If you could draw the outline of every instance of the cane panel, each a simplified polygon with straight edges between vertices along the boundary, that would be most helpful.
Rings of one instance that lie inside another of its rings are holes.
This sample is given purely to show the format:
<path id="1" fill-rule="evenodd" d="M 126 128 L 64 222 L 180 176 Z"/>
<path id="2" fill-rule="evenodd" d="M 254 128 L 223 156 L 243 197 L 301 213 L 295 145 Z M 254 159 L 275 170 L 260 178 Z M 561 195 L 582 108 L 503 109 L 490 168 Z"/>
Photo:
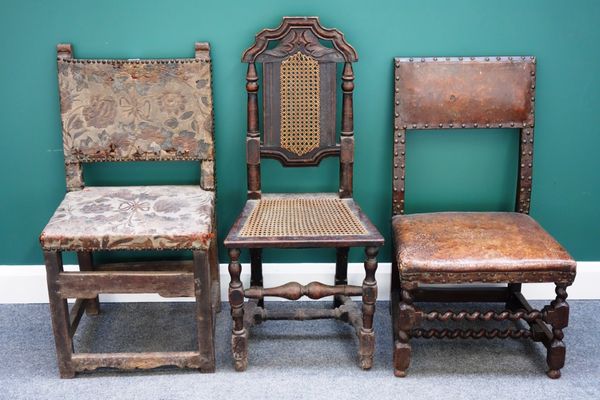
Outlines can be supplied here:
<path id="1" fill-rule="evenodd" d="M 367 235 L 367 231 L 357 217 L 341 199 L 335 198 L 297 197 L 299 198 L 274 197 L 261 199 L 252 211 L 241 230 L 239 237 L 295 237 Z"/>
<path id="2" fill-rule="evenodd" d="M 281 100 L 280 107 L 281 130 L 280 143 L 281 147 L 299 156 L 303 155 L 320 146 L 320 68 L 317 60 L 299 51 L 287 59 L 281 62 L 280 75 L 280 96 Z"/>

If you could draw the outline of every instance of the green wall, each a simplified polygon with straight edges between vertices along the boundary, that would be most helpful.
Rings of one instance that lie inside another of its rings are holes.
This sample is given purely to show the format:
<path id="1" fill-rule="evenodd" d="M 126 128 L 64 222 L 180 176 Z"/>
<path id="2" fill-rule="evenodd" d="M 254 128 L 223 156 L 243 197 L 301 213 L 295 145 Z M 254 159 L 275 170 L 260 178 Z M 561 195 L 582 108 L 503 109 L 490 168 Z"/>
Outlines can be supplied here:
<path id="1" fill-rule="evenodd" d="M 1 80 L 0 98 L 2 147 L 0 162 L 0 264 L 40 264 L 42 260 L 37 237 L 65 192 L 54 47 L 58 42 L 73 42 L 77 57 L 192 57 L 194 41 L 210 40 L 213 51 L 216 124 L 220 241 L 243 205 L 246 187 L 244 150 L 245 118 L 244 68 L 239 57 L 261 28 L 278 26 L 283 15 L 319 15 L 324 26 L 340 28 L 361 58 L 356 65 L 355 115 L 356 129 L 355 197 L 389 241 L 391 161 L 392 63 L 393 56 L 534 55 L 538 57 L 534 183 L 531 213 L 580 260 L 600 260 L 599 106 L 600 102 L 600 2 L 592 0 L 555 1 L 531 0 L 477 1 L 473 0 L 345 1 L 304 0 L 300 1 L 152 1 L 148 0 L 72 1 L 0 0 Z M 410 132 L 408 137 L 407 208 L 408 212 L 457 209 L 512 209 L 516 169 L 516 132 L 510 131 Z M 87 184 L 192 183 L 198 179 L 194 164 L 143 164 L 96 165 L 86 171 Z M 263 163 L 264 189 L 274 191 L 335 190 L 337 183 L 336 159 L 327 159 L 320 168 L 284 170 L 273 160 Z M 333 261 L 332 250 L 315 252 L 299 251 L 266 253 L 266 261 Z M 362 259 L 360 252 L 352 253 L 353 262 Z M 390 259 L 387 248 L 380 259 Z"/>

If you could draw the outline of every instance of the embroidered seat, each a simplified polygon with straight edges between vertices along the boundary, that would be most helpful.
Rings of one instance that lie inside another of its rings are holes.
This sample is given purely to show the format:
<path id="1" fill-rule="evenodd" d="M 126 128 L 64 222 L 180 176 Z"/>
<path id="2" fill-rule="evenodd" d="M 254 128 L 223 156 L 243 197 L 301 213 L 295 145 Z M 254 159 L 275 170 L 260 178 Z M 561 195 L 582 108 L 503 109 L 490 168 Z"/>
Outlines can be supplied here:
<path id="1" fill-rule="evenodd" d="M 210 46 L 206 43 L 196 43 L 194 58 L 159 60 L 74 59 L 70 44 L 58 45 L 58 73 L 67 194 L 40 236 L 46 266 L 49 297 L 60 377 L 73 378 L 77 372 L 107 367 L 132 370 L 172 365 L 213 373 L 215 368 L 214 326 L 215 314 L 220 308 L 220 288 L 216 238 L 214 152 Z M 183 352 L 97 353 L 75 353 L 72 338 L 84 313 L 95 316 L 100 310 L 100 293 L 156 293 L 165 297 L 195 297 L 198 350 Z M 198 161 L 200 173 L 199 185 L 177 186 L 86 187 L 83 178 L 83 164 L 94 162 L 141 161 L 179 161 Z M 167 260 L 97 263 L 93 256 L 94 251 L 186 250 L 191 252 L 191 260 L 171 261 Z M 62 255 L 64 251 L 76 252 L 80 271 L 63 271 Z M 66 299 L 77 299 L 70 312 Z"/>
<path id="2" fill-rule="evenodd" d="M 95 250 L 117 250 L 188 249 L 207 250 L 213 234 L 214 193 L 197 186 L 173 186 L 91 187 L 67 193 L 65 197 L 43 231 L 40 238 L 43 249 L 48 250 L 78 251 Z"/>

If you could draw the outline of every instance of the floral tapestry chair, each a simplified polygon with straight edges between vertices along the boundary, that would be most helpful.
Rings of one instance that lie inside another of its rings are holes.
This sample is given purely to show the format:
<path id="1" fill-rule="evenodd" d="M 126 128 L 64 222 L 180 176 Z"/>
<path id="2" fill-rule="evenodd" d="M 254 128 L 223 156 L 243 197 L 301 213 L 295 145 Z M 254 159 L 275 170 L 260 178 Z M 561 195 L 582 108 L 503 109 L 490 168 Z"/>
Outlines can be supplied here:
<path id="1" fill-rule="evenodd" d="M 198 369 L 203 372 L 213 372 L 215 368 L 214 339 L 214 315 L 220 308 L 219 278 L 216 245 L 214 153 L 210 47 L 208 43 L 196 43 L 195 58 L 158 60 L 118 60 L 74 59 L 70 44 L 58 44 L 58 73 L 67 187 L 66 195 L 40 236 L 46 266 L 50 305 L 60 376 L 69 379 L 77 372 L 105 367 L 124 369 L 145 369 L 168 365 Z M 183 352 L 121 353 L 74 353 L 73 335 L 85 310 L 89 316 L 99 314 L 99 293 L 157 293 L 164 297 L 195 296 L 198 351 Z M 200 162 L 200 185 L 89 187 L 84 186 L 82 167 L 84 163 L 127 161 L 162 161 L 183 160 Z M 192 261 L 100 264 L 93 262 L 93 252 L 123 250 L 167 250 L 190 251 L 194 256 Z M 76 252 L 80 271 L 64 272 L 62 262 L 64 251 Z M 66 299 L 76 299 L 70 313 Z"/>

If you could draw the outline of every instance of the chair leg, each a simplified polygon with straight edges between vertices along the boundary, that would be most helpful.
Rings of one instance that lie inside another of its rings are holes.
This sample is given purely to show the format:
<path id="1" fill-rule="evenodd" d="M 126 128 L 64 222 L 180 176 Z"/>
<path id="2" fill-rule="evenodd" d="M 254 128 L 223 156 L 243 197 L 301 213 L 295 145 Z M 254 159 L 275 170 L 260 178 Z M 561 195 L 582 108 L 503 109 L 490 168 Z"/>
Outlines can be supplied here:
<path id="1" fill-rule="evenodd" d="M 92 251 L 83 251 L 81 252 L 77 252 L 77 256 L 79 267 L 81 271 L 93 271 L 94 269 Z M 100 309 L 99 296 L 92 299 L 88 299 L 86 303 L 86 311 L 85 309 L 87 315 L 97 315 L 100 313 Z"/>
<path id="2" fill-rule="evenodd" d="M 517 299 L 515 295 L 516 293 L 520 293 L 522 288 L 522 283 L 510 283 L 507 288 L 508 296 L 506 301 L 505 308 L 509 310 L 514 311 L 521 307 L 520 303 Z"/>
<path id="3" fill-rule="evenodd" d="M 240 249 L 231 248 L 229 252 L 230 261 L 229 266 L 230 281 L 229 288 L 229 299 L 231 310 L 231 315 L 233 320 L 232 337 L 232 353 L 234 360 L 234 366 L 237 372 L 246 370 L 248 362 L 248 333 L 244 326 L 244 292 L 242 283 L 240 277 L 242 267 L 239 261 Z"/>
<path id="4" fill-rule="evenodd" d="M 377 256 L 379 249 L 378 247 L 367 247 L 365 250 L 366 258 L 364 264 L 366 274 L 362 286 L 362 312 L 363 324 L 360 330 L 359 335 L 360 346 L 359 353 L 361 368 L 366 369 L 370 369 L 373 364 L 373 358 L 375 342 L 375 337 L 373 327 L 373 320 L 377 295 L 377 283 L 375 279 L 375 275 L 377 268 Z"/>
<path id="5" fill-rule="evenodd" d="M 211 273 L 212 285 L 212 302 L 215 312 L 218 313 L 221 311 L 221 294 L 220 277 L 220 273 L 218 255 L 218 241 L 216 240 L 217 236 L 215 230 L 214 237 L 209 248 L 209 258 Z"/>
<path id="6" fill-rule="evenodd" d="M 336 264 L 335 281 L 335 285 L 347 285 L 348 255 L 349 249 L 348 247 L 336 248 Z M 342 305 L 341 300 L 339 296 L 334 296 L 334 309 Z"/>
<path id="7" fill-rule="evenodd" d="M 548 369 L 547 374 L 550 378 L 555 379 L 560 378 L 561 374 L 561 368 L 565 365 L 566 347 L 562 340 L 564 336 L 562 329 L 568 326 L 569 310 L 569 306 L 566 301 L 567 295 L 566 289 L 567 285 L 563 284 L 556 284 L 556 298 L 551 302 L 550 306 L 545 307 L 543 315 L 544 322 L 548 323 L 552 328 L 553 339 L 546 344 L 547 350 L 547 359 Z"/>
<path id="8" fill-rule="evenodd" d="M 202 372 L 215 372 L 215 349 L 214 336 L 213 303 L 211 271 L 211 267 L 208 252 L 197 250 L 193 252 L 193 261 L 194 283 L 196 306 L 196 314 L 198 341 L 198 347 L 202 365 L 199 370 Z"/>
<path id="9" fill-rule="evenodd" d="M 410 364 L 412 351 L 410 343 L 411 331 L 417 325 L 415 309 L 413 305 L 413 290 L 417 288 L 415 284 L 400 282 L 399 292 L 401 293 L 396 292 L 394 301 L 399 301 L 398 307 L 393 311 L 394 347 L 393 361 L 394 367 L 394 375 L 397 377 L 405 377 Z"/>
<path id="10" fill-rule="evenodd" d="M 250 248 L 251 268 L 251 275 L 250 286 L 255 287 L 263 287 L 263 282 L 262 259 L 262 249 L 258 248 Z M 257 304 L 260 307 L 264 307 L 264 300 L 262 297 Z"/>
<path id="11" fill-rule="evenodd" d="M 63 271 L 62 256 L 61 251 L 44 251 L 44 257 L 47 274 L 47 281 L 51 316 L 57 354 L 59 373 L 61 378 L 73 378 L 75 375 L 75 370 L 72 362 L 73 346 L 72 339 L 69 332 L 70 324 L 69 310 L 67 300 L 60 297 L 58 279 L 59 273 Z"/>

